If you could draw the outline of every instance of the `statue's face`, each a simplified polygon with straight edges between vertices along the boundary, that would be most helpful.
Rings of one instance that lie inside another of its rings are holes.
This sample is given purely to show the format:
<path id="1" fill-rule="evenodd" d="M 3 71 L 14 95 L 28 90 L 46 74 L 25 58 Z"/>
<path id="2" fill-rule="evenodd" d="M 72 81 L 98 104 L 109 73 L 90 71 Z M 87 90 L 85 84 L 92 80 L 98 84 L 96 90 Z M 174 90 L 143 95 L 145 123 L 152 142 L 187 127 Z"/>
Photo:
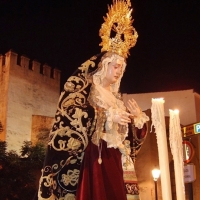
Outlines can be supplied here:
<path id="1" fill-rule="evenodd" d="M 117 58 L 117 59 L 113 61 L 108 64 L 106 76 L 105 75 L 104 81 L 108 82 L 106 83 L 108 84 L 112 84 L 116 83 L 116 82 L 121 76 L 123 72 L 123 59 L 121 59 Z"/>

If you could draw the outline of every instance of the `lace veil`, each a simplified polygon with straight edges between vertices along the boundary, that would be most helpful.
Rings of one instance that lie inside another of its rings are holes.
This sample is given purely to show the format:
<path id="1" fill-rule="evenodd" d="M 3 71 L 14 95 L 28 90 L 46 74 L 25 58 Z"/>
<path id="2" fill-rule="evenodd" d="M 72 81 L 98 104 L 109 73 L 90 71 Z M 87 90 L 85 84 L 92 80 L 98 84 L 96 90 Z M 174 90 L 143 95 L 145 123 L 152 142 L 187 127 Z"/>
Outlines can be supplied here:
<path id="1" fill-rule="evenodd" d="M 101 85 L 102 87 L 102 82 L 106 75 L 107 70 L 108 66 L 109 63 L 117 60 L 118 59 L 123 60 L 122 68 L 122 72 L 119 78 L 116 83 L 112 84 L 111 87 L 111 92 L 115 93 L 114 94 L 118 93 L 119 88 L 121 80 L 122 77 L 125 70 L 126 64 L 124 58 L 116 54 L 111 52 L 108 52 L 101 58 L 101 62 L 99 68 L 97 72 L 93 74 L 93 81 L 94 85 Z"/>

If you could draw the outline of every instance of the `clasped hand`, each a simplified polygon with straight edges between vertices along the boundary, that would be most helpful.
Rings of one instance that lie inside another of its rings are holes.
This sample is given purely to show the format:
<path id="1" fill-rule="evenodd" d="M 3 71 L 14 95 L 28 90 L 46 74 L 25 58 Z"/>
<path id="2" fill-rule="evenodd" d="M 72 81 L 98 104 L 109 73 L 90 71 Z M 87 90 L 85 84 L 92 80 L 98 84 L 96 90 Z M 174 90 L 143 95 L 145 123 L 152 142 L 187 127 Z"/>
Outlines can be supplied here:
<path id="1" fill-rule="evenodd" d="M 117 123 L 121 125 L 124 125 L 131 122 L 131 119 L 129 118 L 130 114 L 124 111 L 123 113 L 114 115 L 113 120 L 113 122 Z"/>
<path id="2" fill-rule="evenodd" d="M 140 115 L 141 111 L 138 105 L 134 99 L 132 99 L 128 101 L 128 105 L 127 108 L 130 113 L 124 111 L 123 113 L 114 115 L 113 120 L 113 122 L 117 123 L 121 125 L 124 125 L 128 123 L 131 123 L 131 118 L 136 117 Z"/>

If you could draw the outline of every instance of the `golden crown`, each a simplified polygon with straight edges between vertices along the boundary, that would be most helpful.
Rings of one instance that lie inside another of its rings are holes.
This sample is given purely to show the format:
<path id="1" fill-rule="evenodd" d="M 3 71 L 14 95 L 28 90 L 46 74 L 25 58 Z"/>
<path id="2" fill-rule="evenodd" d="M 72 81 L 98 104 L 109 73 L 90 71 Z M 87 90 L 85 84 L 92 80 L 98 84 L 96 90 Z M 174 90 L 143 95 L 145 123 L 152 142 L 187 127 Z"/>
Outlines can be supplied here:
<path id="1" fill-rule="evenodd" d="M 102 46 L 101 52 L 102 51 L 110 51 L 116 53 L 121 56 L 125 58 L 127 58 L 129 54 L 130 56 L 129 49 L 132 47 L 134 47 L 137 41 L 138 36 L 137 32 L 133 26 L 132 27 L 133 20 L 131 14 L 132 11 L 131 6 L 130 0 L 113 0 L 113 5 L 109 6 L 108 7 L 108 12 L 106 17 L 103 17 L 105 22 L 103 23 L 99 32 L 100 38 L 101 36 L 102 42 L 98 45 Z M 116 33 L 115 37 L 111 37 L 111 31 L 113 31 Z"/>

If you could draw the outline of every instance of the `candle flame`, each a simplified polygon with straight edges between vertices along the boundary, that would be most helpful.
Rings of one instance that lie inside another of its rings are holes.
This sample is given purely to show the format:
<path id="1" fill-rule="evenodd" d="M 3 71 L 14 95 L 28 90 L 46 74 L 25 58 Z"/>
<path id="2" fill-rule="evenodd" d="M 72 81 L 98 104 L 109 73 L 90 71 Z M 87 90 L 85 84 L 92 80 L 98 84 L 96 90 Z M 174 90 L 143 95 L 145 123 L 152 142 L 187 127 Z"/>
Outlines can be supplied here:
<path id="1" fill-rule="evenodd" d="M 165 103 L 164 98 L 152 98 L 152 102 L 160 102 L 164 103 L 164 101 Z"/>
<path id="2" fill-rule="evenodd" d="M 179 110 L 177 109 L 174 110 L 175 114 L 179 114 Z"/>
<path id="3" fill-rule="evenodd" d="M 169 109 L 170 112 L 175 114 L 179 114 L 179 110 L 177 109 L 173 110 Z"/>

